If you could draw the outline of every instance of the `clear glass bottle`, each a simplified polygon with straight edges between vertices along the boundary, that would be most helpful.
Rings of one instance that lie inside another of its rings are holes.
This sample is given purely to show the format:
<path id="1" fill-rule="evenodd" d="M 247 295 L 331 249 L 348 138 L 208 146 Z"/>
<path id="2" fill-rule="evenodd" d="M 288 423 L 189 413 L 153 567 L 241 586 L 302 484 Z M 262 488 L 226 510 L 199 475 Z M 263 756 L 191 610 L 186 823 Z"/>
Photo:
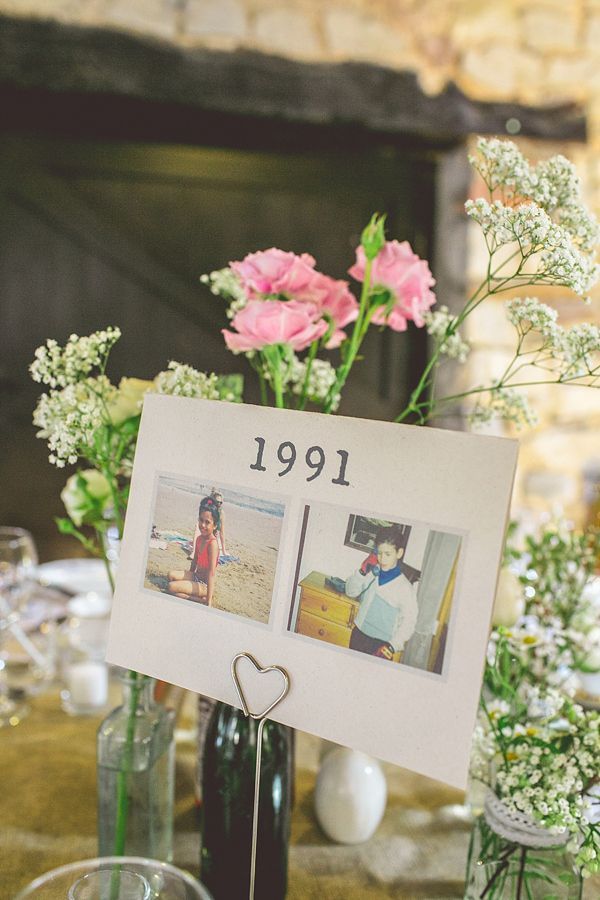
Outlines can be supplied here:
<path id="1" fill-rule="evenodd" d="M 505 838 L 495 831 L 490 825 L 484 813 L 475 820 L 470 843 L 466 875 L 465 900 L 549 900 L 580 900 L 582 893 L 582 878 L 574 866 L 573 857 L 564 845 L 556 846 L 535 846 L 533 841 L 527 844 Z"/>
<path id="2" fill-rule="evenodd" d="M 216 900 L 247 900 L 249 892 L 251 845 L 258 722 L 244 716 L 242 711 L 220 702 L 215 707 L 208 727 L 204 748 L 202 787 L 202 836 L 201 879 Z M 286 892 L 292 780 L 292 729 L 268 719 L 263 731 L 255 892 L 256 900 L 283 900 Z"/>
<path id="3" fill-rule="evenodd" d="M 174 737 L 174 712 L 155 702 L 153 698 L 154 681 L 147 676 L 132 672 L 124 672 L 121 677 L 123 685 L 123 703 L 109 714 L 99 727 L 97 738 L 98 827 L 99 856 L 128 855 L 170 861 L 172 857 L 175 752 Z"/>

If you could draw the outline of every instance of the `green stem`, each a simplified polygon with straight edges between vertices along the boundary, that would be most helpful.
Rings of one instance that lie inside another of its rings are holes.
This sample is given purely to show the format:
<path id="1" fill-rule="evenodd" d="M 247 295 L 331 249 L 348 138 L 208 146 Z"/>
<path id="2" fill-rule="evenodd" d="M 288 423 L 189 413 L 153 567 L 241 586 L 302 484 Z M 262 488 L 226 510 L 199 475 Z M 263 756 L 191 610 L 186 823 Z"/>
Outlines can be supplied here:
<path id="1" fill-rule="evenodd" d="M 419 424 L 423 424 L 431 416 L 432 400 L 425 401 L 425 406 L 430 408 L 424 413 L 420 410 L 424 403 L 420 402 L 422 393 L 433 383 L 433 372 L 439 361 L 441 354 L 440 349 L 445 339 L 455 333 L 458 328 L 469 314 L 489 296 L 507 289 L 506 285 L 510 280 L 518 275 L 523 264 L 523 258 L 515 272 L 509 278 L 502 280 L 498 286 L 492 288 L 492 282 L 497 274 L 510 260 L 519 255 L 520 251 L 516 251 L 492 271 L 492 264 L 493 252 L 490 253 L 486 276 L 468 300 L 462 310 L 448 326 L 444 335 L 439 342 L 422 374 L 417 386 L 411 393 L 408 404 L 394 420 L 399 423 L 404 421 L 412 414 L 419 415 Z"/>
<path id="2" fill-rule="evenodd" d="M 319 341 L 315 341 L 311 344 L 306 361 L 306 371 L 302 386 L 300 398 L 297 407 L 300 410 L 304 410 L 308 399 L 307 395 L 311 371 L 314 360 L 318 349 Z"/>
<path id="3" fill-rule="evenodd" d="M 521 900 L 523 881 L 525 870 L 526 856 L 527 852 L 527 848 L 523 846 L 521 849 L 519 867 L 517 887 L 516 900 Z"/>
<path id="4" fill-rule="evenodd" d="M 140 689 L 138 672 L 130 670 L 131 686 L 129 697 L 128 715 L 124 747 L 119 771 L 117 775 L 116 798 L 116 810 L 114 856 L 124 856 L 126 835 L 128 803 L 128 774 L 131 769 L 136 720 L 136 712 Z M 114 580 L 109 561 L 107 557 L 102 533 L 96 530 L 97 539 L 102 551 L 101 555 L 105 566 L 111 588 L 114 593 Z M 114 498 L 115 493 L 111 479 L 108 478 Z M 111 883 L 111 892 L 113 892 L 115 885 Z"/>
<path id="5" fill-rule="evenodd" d="M 440 355 L 439 348 L 440 344 L 429 360 L 416 387 L 412 392 L 407 405 L 403 411 L 396 417 L 395 421 L 399 423 L 403 421 L 412 413 L 417 413 L 423 420 L 423 414 L 419 411 L 419 407 L 428 404 L 419 403 L 421 395 L 429 384 L 429 377 L 433 369 L 437 363 Z"/>
<path id="6" fill-rule="evenodd" d="M 111 595 L 114 594 L 115 588 L 115 584 L 113 575 L 110 563 L 108 559 L 104 550 L 104 544 L 103 535 L 98 535 L 102 549 L 101 556 L 104 564 L 108 579 L 111 591 Z"/>
<path id="7" fill-rule="evenodd" d="M 491 729 L 494 732 L 495 738 L 503 758 L 504 767 L 508 769 L 508 762 L 502 736 L 496 727 L 494 722 L 489 712 L 484 698 L 481 695 L 480 699 L 480 703 L 483 709 Z"/>
<path id="8" fill-rule="evenodd" d="M 261 399 L 261 403 L 264 407 L 268 405 L 268 399 L 266 383 L 264 376 L 262 372 L 258 372 L 259 378 L 260 389 Z"/>
<path id="9" fill-rule="evenodd" d="M 125 850 L 128 802 L 128 794 L 127 789 L 128 775 L 131 769 L 136 720 L 136 711 L 140 688 L 138 681 L 138 673 L 130 671 L 132 683 L 130 693 L 125 745 L 120 768 L 117 777 L 117 806 L 116 815 L 114 856 L 124 856 Z"/>
<path id="10" fill-rule="evenodd" d="M 346 382 L 370 323 L 374 310 L 368 310 L 371 282 L 372 260 L 366 259 L 365 268 L 359 307 L 359 314 L 353 328 L 350 340 L 350 344 L 343 362 L 338 369 L 336 379 L 329 391 L 322 412 L 331 413 L 336 398 L 341 392 Z"/>
<path id="11" fill-rule="evenodd" d="M 283 395 L 283 390 L 280 369 L 280 359 L 278 358 L 271 367 L 271 369 L 273 380 L 273 387 L 275 398 L 275 404 L 277 408 L 284 408 L 285 406 Z"/>
<path id="12" fill-rule="evenodd" d="M 434 415 L 438 410 L 441 405 L 456 401 L 472 395 L 491 392 L 492 393 L 502 387 L 515 388 L 519 388 L 550 384 L 565 384 L 575 387 L 580 386 L 580 387 L 600 389 L 600 384 L 586 384 L 575 380 L 583 376 L 577 375 L 573 376 L 556 379 L 547 379 L 531 381 L 510 382 L 506 384 L 499 383 L 482 387 L 473 388 L 463 392 L 438 398 L 435 403 L 427 413 L 427 417 Z"/>
<path id="13" fill-rule="evenodd" d="M 121 539 L 123 535 L 124 523 L 124 518 L 121 510 L 120 501 L 117 483 L 117 478 L 114 472 L 104 466 L 101 470 L 109 485 L 113 506 L 113 512 L 118 532 L 119 539 Z"/>

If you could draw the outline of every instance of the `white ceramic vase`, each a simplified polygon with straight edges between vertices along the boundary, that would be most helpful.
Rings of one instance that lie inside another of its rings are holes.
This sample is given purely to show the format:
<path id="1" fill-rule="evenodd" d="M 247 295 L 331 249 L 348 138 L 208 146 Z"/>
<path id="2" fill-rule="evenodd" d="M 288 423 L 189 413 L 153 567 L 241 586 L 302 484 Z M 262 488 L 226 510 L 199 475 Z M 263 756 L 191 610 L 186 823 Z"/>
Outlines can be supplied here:
<path id="1" fill-rule="evenodd" d="M 338 746 L 329 752 L 322 761 L 316 782 L 314 798 L 316 817 L 325 834 L 333 841 L 345 844 L 356 844 L 368 840 L 375 832 L 384 814 L 387 796 L 387 783 L 379 761 L 361 752 Z"/>

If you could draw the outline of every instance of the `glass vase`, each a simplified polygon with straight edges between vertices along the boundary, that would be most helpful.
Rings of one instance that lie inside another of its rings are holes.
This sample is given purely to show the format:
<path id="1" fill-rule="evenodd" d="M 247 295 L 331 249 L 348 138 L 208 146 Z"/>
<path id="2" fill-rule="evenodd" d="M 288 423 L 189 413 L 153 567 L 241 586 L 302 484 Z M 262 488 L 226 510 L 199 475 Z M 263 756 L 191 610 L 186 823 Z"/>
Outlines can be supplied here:
<path id="1" fill-rule="evenodd" d="M 476 819 L 471 836 L 466 875 L 465 900 L 579 900 L 582 896 L 582 880 L 572 857 L 560 835 L 555 835 L 535 825 L 525 817 L 505 814 L 506 809 L 495 796 L 491 802 L 486 798 L 484 813 Z"/>
<path id="2" fill-rule="evenodd" d="M 97 738 L 98 836 L 100 856 L 125 855 L 142 856 L 165 861 L 172 860 L 175 749 L 174 742 L 174 712 L 155 702 L 153 698 L 154 681 L 147 676 L 126 671 L 121 677 L 123 688 L 123 703 L 109 714 L 99 727 Z"/>
<path id="3" fill-rule="evenodd" d="M 242 711 L 220 702 L 214 708 L 207 732 L 204 748 L 202 783 L 202 833 L 201 878 L 216 900 L 247 900 L 249 893 L 255 770 L 258 722 L 244 716 Z M 283 900 L 287 886 L 287 871 L 292 779 L 292 729 L 268 719 L 263 729 L 255 892 L 256 899 Z"/>

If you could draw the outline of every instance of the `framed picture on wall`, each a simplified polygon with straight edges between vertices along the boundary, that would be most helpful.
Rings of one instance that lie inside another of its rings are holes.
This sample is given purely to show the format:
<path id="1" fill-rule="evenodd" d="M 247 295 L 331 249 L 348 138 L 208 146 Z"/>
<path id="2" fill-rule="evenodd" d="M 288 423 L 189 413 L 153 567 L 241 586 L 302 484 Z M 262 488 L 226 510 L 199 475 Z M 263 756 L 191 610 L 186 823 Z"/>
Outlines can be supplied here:
<path id="1" fill-rule="evenodd" d="M 348 525 L 346 531 L 345 542 L 346 546 L 361 550 L 367 553 L 372 551 L 375 546 L 375 537 L 378 529 L 383 526 L 393 524 L 386 520 L 378 519 L 358 514 L 351 513 L 348 517 Z M 410 529 L 409 525 L 403 525 L 403 529 Z"/>

